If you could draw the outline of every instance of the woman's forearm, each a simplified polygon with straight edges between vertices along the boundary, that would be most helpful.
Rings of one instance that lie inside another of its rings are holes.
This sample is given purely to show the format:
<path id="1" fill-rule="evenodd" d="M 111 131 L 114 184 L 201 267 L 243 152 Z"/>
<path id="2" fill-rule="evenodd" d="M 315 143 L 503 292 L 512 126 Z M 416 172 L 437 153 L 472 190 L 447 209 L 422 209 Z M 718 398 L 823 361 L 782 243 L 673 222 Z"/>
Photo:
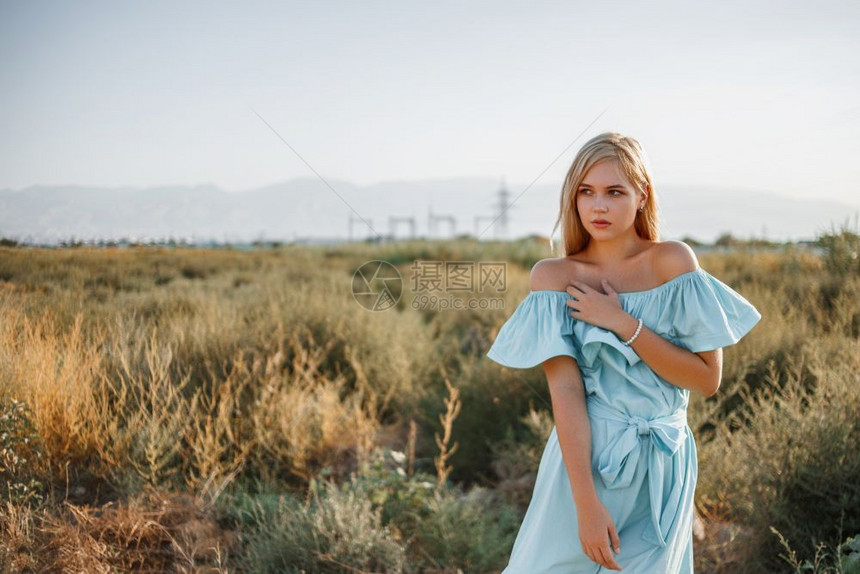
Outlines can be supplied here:
<path id="1" fill-rule="evenodd" d="M 674 385 L 694 391 L 706 397 L 713 395 L 720 386 L 722 357 L 714 352 L 707 352 L 707 361 L 701 355 L 675 345 L 643 325 L 641 331 L 630 346 L 651 369 L 661 377 Z M 621 340 L 628 340 L 635 332 L 638 321 L 625 312 L 611 329 Z"/>
<path id="2" fill-rule="evenodd" d="M 722 366 L 722 349 L 694 352 L 675 345 L 643 325 L 641 331 L 630 345 L 640 358 L 660 377 L 673 385 L 694 391 L 706 397 L 713 395 L 719 389 Z M 573 297 L 566 303 L 573 311 L 569 312 L 573 318 L 613 331 L 623 342 L 628 340 L 635 334 L 638 324 L 638 320 L 624 310 L 620 302 L 619 295 L 605 278 L 601 283 L 605 294 L 580 281 L 572 281 L 566 290 Z M 683 263 L 682 268 L 687 272 L 698 267 L 693 253 L 686 247 L 691 258 Z"/>
<path id="3" fill-rule="evenodd" d="M 579 370 L 574 361 L 568 357 L 557 357 L 547 362 L 544 367 L 546 373 L 551 395 L 553 412 L 560 447 L 575 501 L 580 505 L 591 502 L 597 498 L 591 466 L 591 430 L 586 408 L 584 387 Z M 547 365 L 553 362 L 557 365 Z"/>

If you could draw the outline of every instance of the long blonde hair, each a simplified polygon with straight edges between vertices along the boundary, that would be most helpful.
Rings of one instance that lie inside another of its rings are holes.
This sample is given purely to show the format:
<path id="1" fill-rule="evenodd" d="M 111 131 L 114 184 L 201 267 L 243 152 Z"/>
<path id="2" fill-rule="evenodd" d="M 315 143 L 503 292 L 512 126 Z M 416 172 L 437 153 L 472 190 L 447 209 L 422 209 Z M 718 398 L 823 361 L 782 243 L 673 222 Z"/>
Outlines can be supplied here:
<path id="1" fill-rule="evenodd" d="M 576 207 L 576 193 L 586 173 L 599 162 L 612 159 L 617 160 L 622 172 L 630 183 L 647 196 L 644 209 L 636 214 L 634 225 L 637 236 L 653 241 L 658 240 L 658 207 L 648 159 L 641 145 L 636 139 L 613 132 L 605 132 L 594 137 L 583 145 L 575 157 L 570 167 L 561 190 L 559 213 L 550 236 L 550 248 L 555 251 L 552 238 L 557 228 L 561 225 L 561 244 L 563 252 L 558 255 L 565 256 L 572 255 L 581 251 L 589 244 L 590 236 L 582 224 Z"/>

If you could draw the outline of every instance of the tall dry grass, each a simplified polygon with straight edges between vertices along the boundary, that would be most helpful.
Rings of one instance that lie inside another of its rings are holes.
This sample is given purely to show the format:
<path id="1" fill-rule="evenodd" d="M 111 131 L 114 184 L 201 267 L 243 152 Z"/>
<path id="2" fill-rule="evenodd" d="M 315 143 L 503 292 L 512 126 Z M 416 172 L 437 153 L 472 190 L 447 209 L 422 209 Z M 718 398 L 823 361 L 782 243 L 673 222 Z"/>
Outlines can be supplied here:
<path id="1" fill-rule="evenodd" d="M 372 445 L 379 427 L 380 399 L 367 383 L 354 350 L 347 350 L 359 375 L 356 389 L 348 390 L 345 376 L 330 378 L 322 369 L 332 345 L 318 346 L 310 335 L 304 342 L 296 335 L 282 341 L 272 356 L 239 354 L 222 364 L 230 369 L 223 372 L 210 371 L 204 383 L 190 390 L 190 370 L 177 365 L 171 345 L 160 340 L 157 330 L 129 345 L 123 337 L 100 336 L 86 343 L 78 320 L 68 334 L 53 336 L 54 326 L 48 318 L 33 320 L 6 306 L 0 330 L 4 395 L 21 399 L 31 406 L 33 421 L 45 453 L 44 468 L 37 469 L 44 477 L 67 478 L 77 484 L 88 479 L 104 480 L 134 489 L 147 485 L 185 486 L 198 493 L 232 475 L 249 463 L 264 480 L 276 483 L 291 475 L 306 480 L 325 467 L 340 465 L 344 472 Z M 345 453 L 352 453 L 351 460 L 341 460 Z"/>
<path id="2" fill-rule="evenodd" d="M 548 391 L 540 371 L 503 369 L 483 358 L 500 325 L 528 290 L 528 269 L 549 252 L 537 241 L 479 243 L 465 240 L 244 252 L 191 250 L 62 250 L 0 249 L 0 400 L 3 429 L 0 455 L 0 570 L 122 569 L 136 559 L 147 567 L 185 571 L 284 571 L 291 562 L 313 572 L 348 567 L 384 571 L 493 571 L 503 566 L 533 484 L 536 464 L 552 422 Z M 705 520 L 706 539 L 697 540 L 697 570 L 713 572 L 789 571 L 775 527 L 803 560 L 814 557 L 817 542 L 834 549 L 842 539 L 860 532 L 857 409 L 860 281 L 851 264 L 851 236 L 833 241 L 842 254 L 828 258 L 797 248 L 702 254 L 701 265 L 743 294 L 763 313 L 762 323 L 738 345 L 726 349 L 722 389 L 712 398 L 693 397 L 688 417 L 698 439 L 700 468 L 697 507 Z M 409 292 L 390 313 L 364 312 L 348 294 L 354 269 L 371 258 L 397 263 L 406 280 L 413 259 L 510 261 L 504 310 L 413 312 Z M 167 550 L 133 553 L 122 549 L 130 544 Z M 161 512 L 178 503 L 184 510 Z M 364 524 L 366 536 L 352 535 Z"/>

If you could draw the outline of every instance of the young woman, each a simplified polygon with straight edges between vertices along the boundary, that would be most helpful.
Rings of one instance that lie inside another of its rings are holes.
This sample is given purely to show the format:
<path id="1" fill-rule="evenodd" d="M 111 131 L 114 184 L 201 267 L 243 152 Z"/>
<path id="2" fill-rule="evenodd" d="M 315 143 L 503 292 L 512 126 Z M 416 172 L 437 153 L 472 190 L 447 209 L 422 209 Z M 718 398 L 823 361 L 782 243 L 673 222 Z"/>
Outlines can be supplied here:
<path id="1" fill-rule="evenodd" d="M 555 424 L 543 453 L 533 494 L 504 574 L 551 574 L 596 573 L 603 568 L 634 573 L 693 573 L 692 532 L 697 466 L 696 446 L 686 416 L 691 391 L 708 398 L 719 390 L 722 368 L 722 347 L 738 342 L 762 317 L 746 299 L 699 267 L 695 253 L 681 241 L 658 241 L 657 205 L 651 174 L 643 149 L 635 139 L 607 132 L 588 141 L 575 157 L 562 188 L 560 212 L 553 231 L 561 224 L 563 257 L 541 260 L 531 270 L 531 291 L 500 330 L 487 356 L 502 365 L 521 369 L 542 365 L 549 387 Z"/>

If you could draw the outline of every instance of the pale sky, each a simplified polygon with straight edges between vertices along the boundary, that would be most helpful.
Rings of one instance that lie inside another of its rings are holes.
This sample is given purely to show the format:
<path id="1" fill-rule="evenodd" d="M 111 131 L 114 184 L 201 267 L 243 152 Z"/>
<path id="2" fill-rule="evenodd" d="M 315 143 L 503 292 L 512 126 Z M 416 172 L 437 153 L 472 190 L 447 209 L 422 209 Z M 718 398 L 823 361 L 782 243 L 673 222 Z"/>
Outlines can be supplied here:
<path id="1" fill-rule="evenodd" d="M 471 176 L 503 178 L 514 188 L 533 181 L 585 129 L 577 141 L 538 181 L 559 186 L 576 151 L 591 136 L 611 129 L 638 138 L 649 154 L 656 183 L 729 186 L 860 204 L 860 3 L 856 2 L 413 2 L 29 2 L 0 0 L 0 189 L 45 185 L 141 186 L 214 184 L 232 192 L 314 174 L 255 114 L 256 110 L 320 175 L 364 185 L 382 181 Z"/>

